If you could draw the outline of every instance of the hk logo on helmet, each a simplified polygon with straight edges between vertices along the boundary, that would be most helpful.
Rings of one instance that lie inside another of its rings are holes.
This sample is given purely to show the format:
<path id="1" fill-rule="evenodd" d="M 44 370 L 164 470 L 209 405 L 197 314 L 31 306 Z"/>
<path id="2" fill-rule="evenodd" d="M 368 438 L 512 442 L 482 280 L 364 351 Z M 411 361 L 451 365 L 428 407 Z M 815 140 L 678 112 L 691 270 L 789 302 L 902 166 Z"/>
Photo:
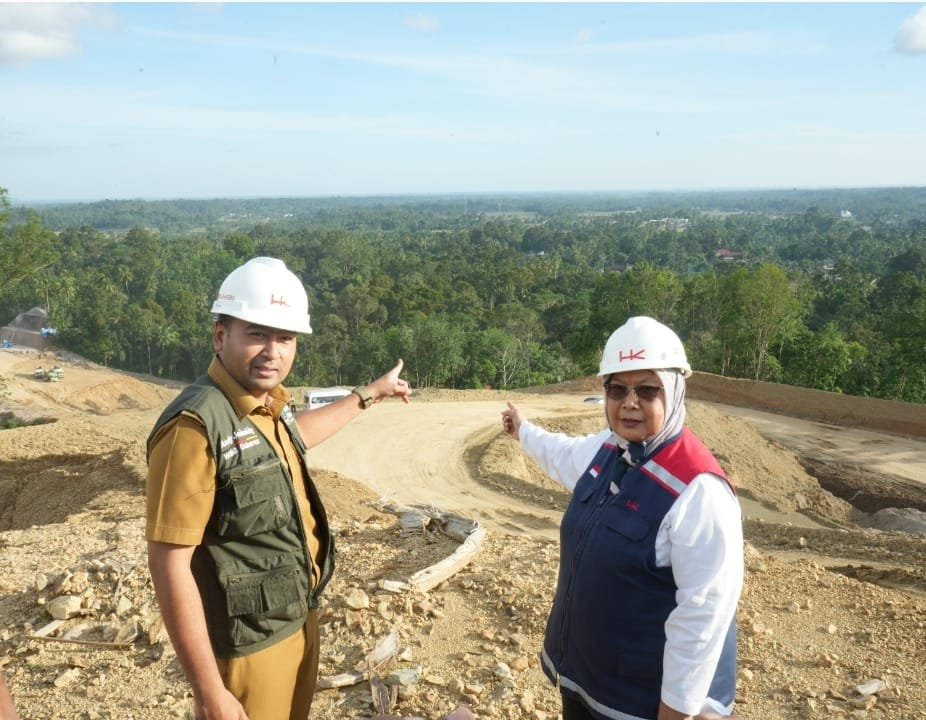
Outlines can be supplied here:
<path id="1" fill-rule="evenodd" d="M 619 353 L 619 360 L 620 362 L 636 360 L 645 360 L 645 349 L 638 350 L 631 350 L 626 354 L 622 349 Z"/>
<path id="2" fill-rule="evenodd" d="M 272 305 L 281 305 L 289 308 L 289 304 L 282 295 L 278 298 L 275 294 L 272 293 L 270 303 Z"/>

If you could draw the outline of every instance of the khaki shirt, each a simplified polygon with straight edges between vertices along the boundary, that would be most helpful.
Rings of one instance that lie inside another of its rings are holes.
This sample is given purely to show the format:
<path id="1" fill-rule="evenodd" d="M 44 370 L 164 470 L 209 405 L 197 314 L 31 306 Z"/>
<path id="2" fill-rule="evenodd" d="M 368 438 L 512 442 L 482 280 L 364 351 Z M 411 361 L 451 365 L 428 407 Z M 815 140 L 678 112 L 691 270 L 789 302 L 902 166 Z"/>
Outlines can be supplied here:
<path id="1" fill-rule="evenodd" d="M 151 443 L 148 463 L 146 533 L 146 540 L 189 546 L 200 544 L 213 508 L 215 492 L 216 464 L 203 424 L 192 414 L 182 413 L 166 423 Z M 281 385 L 269 393 L 267 405 L 263 405 L 230 376 L 217 356 L 208 367 L 208 375 L 222 391 L 240 417 L 247 417 L 267 439 L 279 457 L 283 458 L 294 481 L 295 495 L 298 501 L 316 581 L 320 576 L 319 556 L 321 545 L 317 532 L 317 524 L 307 495 L 298 452 L 279 416 L 290 401 L 290 393 Z"/>

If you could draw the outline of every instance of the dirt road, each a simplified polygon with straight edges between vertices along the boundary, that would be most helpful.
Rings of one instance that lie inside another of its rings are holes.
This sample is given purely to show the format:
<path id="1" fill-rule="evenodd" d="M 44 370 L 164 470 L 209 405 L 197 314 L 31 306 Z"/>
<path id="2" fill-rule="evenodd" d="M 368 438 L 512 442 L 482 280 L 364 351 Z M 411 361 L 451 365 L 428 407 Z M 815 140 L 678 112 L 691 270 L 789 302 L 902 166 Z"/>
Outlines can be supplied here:
<path id="1" fill-rule="evenodd" d="M 490 442 L 515 443 L 501 436 L 499 416 L 508 396 L 492 400 L 397 403 L 382 403 L 310 453 L 313 465 L 359 480 L 376 492 L 407 503 L 426 502 L 481 519 L 485 524 L 509 532 L 519 532 L 556 538 L 561 509 L 557 503 L 543 503 L 542 495 L 539 502 L 523 502 L 509 493 L 501 494 L 481 482 L 473 458 L 481 458 Z M 764 412 L 699 401 L 688 401 L 692 408 L 704 407 L 723 417 L 744 419 L 765 438 L 805 458 L 857 467 L 859 475 L 872 472 L 899 476 L 926 487 L 926 440 L 838 427 Z M 603 426 L 601 407 L 583 403 L 586 392 L 511 397 L 530 418 L 559 418 L 572 427 L 585 418 L 581 432 L 591 432 Z M 776 512 L 747 497 L 742 500 L 746 515 L 807 526 L 817 525 L 800 514 Z M 770 450 L 748 436 L 736 440 L 741 428 L 713 425 L 701 434 L 724 436 L 747 455 L 757 456 Z M 515 452 L 509 459 L 513 477 L 523 475 L 523 460 Z M 741 486 L 755 485 L 757 479 L 742 477 Z"/>
<path id="2" fill-rule="evenodd" d="M 380 404 L 310 453 L 312 465 L 359 480 L 380 495 L 405 503 L 426 503 L 479 520 L 491 528 L 551 538 L 558 537 L 559 517 L 563 511 L 557 507 L 544 508 L 540 503 L 526 503 L 487 487 L 476 479 L 474 460 L 489 443 L 500 436 L 500 412 L 505 407 L 504 400 L 453 401 L 415 403 L 406 405 L 392 401 Z M 582 411 L 581 396 L 555 395 L 520 403 L 532 415 L 543 416 Z"/>

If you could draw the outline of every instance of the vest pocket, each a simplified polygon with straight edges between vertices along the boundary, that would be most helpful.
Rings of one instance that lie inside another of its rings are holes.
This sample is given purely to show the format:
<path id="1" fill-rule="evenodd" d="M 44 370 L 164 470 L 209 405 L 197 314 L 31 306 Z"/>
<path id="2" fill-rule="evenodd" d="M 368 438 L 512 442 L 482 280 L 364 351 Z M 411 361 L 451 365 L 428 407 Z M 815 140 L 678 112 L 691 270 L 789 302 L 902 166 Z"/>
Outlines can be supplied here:
<path id="1" fill-rule="evenodd" d="M 262 572 L 229 578 L 226 582 L 227 605 L 231 623 L 232 643 L 236 646 L 250 645 L 265 639 L 292 622 L 304 618 L 307 610 L 308 583 L 301 568 L 291 566 Z"/>
<path id="2" fill-rule="evenodd" d="M 291 506 L 280 461 L 276 460 L 253 467 L 235 467 L 221 478 L 217 493 L 217 502 L 220 508 L 216 518 L 218 535 L 229 537 L 247 537 L 280 528 L 286 524 L 291 514 Z"/>
<path id="3" fill-rule="evenodd" d="M 608 513 L 602 521 L 606 528 L 632 541 L 639 541 L 646 537 L 652 525 L 652 520 L 633 511 L 622 509 L 618 509 Z"/>

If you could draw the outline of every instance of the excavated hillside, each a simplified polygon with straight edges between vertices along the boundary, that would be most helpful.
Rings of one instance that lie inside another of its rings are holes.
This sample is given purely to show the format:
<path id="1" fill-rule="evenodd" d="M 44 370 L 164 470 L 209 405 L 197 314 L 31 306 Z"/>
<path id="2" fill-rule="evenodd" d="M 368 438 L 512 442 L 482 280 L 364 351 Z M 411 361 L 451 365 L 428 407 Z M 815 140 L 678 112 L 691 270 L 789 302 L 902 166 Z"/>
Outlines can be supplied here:
<path id="1" fill-rule="evenodd" d="M 550 720 L 558 716 L 558 698 L 539 670 L 537 658 L 556 573 L 558 520 L 568 499 L 500 430 L 500 412 L 510 400 L 549 428 L 577 434 L 601 428 L 602 407 L 582 401 L 598 392 L 592 380 L 527 392 L 435 391 L 416 393 L 410 404 L 382 402 L 312 453 L 312 464 L 339 540 L 338 572 L 326 593 L 323 611 L 322 685 L 313 710 L 314 718 L 369 718 L 379 713 L 434 718 L 463 703 L 483 718 Z M 741 386 L 711 377 L 701 388 L 695 377 L 689 399 L 689 424 L 713 450 L 739 488 L 746 539 L 747 581 L 739 612 L 740 667 L 737 714 L 745 720 L 827 717 L 926 719 L 926 523 L 926 440 L 859 426 L 860 414 L 845 426 L 796 406 L 792 415 L 724 404 Z M 0 415 L 12 429 L 0 431 L 0 665 L 24 719 L 139 720 L 190 716 L 191 695 L 160 621 L 144 562 L 144 440 L 156 415 L 179 388 L 103 368 L 76 357 L 12 348 L 0 350 Z M 487 533 L 472 561 L 433 587 L 396 590 L 398 584 L 458 551 L 460 540 L 445 533 L 447 516 L 475 520 Z M 433 519 L 410 529 L 400 522 L 401 510 L 410 506 L 429 509 Z M 37 381 L 33 371 L 39 363 L 64 370 L 58 383 Z M 827 394 L 813 399 L 815 413 L 824 407 Z"/>

